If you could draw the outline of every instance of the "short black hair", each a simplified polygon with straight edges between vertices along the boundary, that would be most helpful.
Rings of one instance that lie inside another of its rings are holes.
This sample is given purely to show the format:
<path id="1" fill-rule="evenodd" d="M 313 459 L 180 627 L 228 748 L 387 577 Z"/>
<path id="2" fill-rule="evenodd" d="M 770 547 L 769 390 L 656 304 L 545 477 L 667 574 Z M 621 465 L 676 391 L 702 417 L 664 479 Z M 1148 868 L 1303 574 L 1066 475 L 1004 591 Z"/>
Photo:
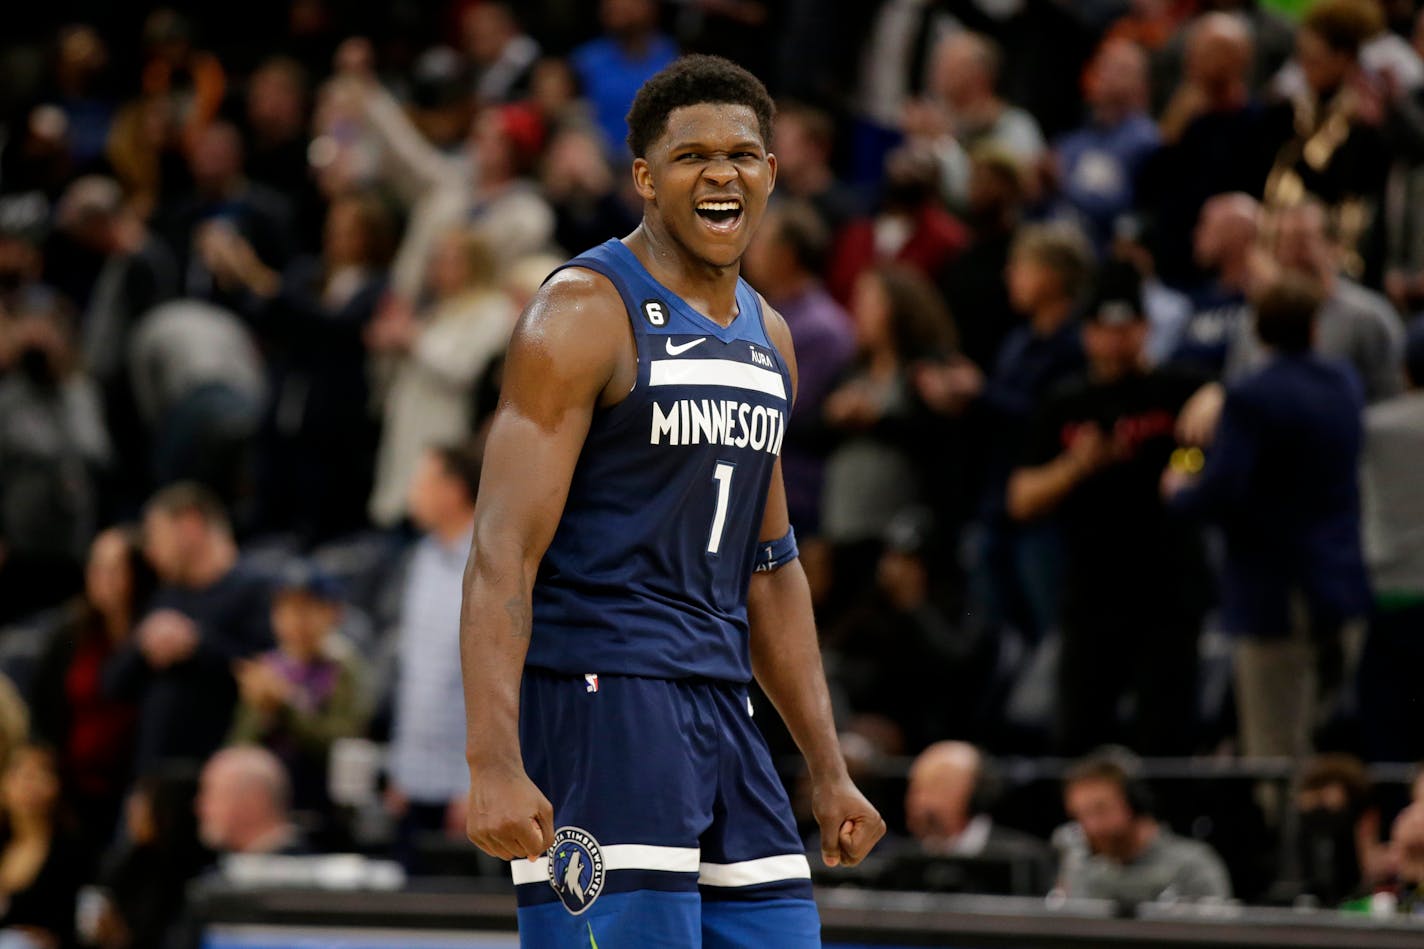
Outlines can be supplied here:
<path id="1" fill-rule="evenodd" d="M 1254 298 L 1256 333 L 1262 343 L 1280 353 L 1301 353 L 1309 351 L 1313 345 L 1314 330 L 1317 314 L 1325 298 L 1323 289 L 1318 281 L 1306 275 L 1288 271 L 1264 287 Z"/>
<path id="2" fill-rule="evenodd" d="M 451 442 L 432 445 L 430 449 L 439 460 L 446 474 L 460 483 L 472 503 L 477 497 L 482 467 L 482 448 L 473 442 Z"/>
<path id="3" fill-rule="evenodd" d="M 814 208 L 808 202 L 792 199 L 778 205 L 775 210 L 776 236 L 791 252 L 799 267 L 809 273 L 818 274 L 824 269 L 832 238 L 829 228 Z"/>
<path id="4" fill-rule="evenodd" d="M 628 127 L 627 146 L 634 157 L 646 157 L 647 148 L 664 133 L 669 115 L 676 109 L 704 103 L 721 103 L 747 106 L 755 113 L 764 144 L 770 147 L 775 106 L 762 82 L 744 68 L 722 57 L 698 54 L 681 57 L 646 81 L 639 90 L 626 117 Z"/>
<path id="5" fill-rule="evenodd" d="M 226 530 L 231 529 L 228 513 L 222 501 L 214 491 L 205 485 L 194 481 L 180 481 L 165 486 L 152 495 L 145 506 L 145 511 L 154 511 L 170 516 L 196 512 L 210 527 Z"/>

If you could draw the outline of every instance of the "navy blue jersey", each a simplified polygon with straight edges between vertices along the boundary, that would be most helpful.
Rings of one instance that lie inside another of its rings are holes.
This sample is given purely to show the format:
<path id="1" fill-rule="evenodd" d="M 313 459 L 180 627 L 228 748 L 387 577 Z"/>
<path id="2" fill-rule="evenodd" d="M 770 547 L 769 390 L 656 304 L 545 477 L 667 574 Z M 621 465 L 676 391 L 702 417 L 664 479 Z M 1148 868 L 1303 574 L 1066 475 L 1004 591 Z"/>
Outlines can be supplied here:
<path id="1" fill-rule="evenodd" d="M 575 470 L 561 522 L 540 566 L 533 593 L 533 629 L 527 664 L 562 673 L 595 673 L 668 678 L 698 677 L 737 682 L 751 679 L 746 599 L 772 469 L 781 448 L 790 406 L 791 384 L 787 367 L 766 333 L 759 297 L 744 281 L 738 281 L 736 319 L 725 329 L 695 310 L 653 278 L 621 240 L 611 240 L 566 264 L 603 274 L 618 288 L 632 324 L 638 359 L 637 384 L 618 405 L 597 409 Z"/>

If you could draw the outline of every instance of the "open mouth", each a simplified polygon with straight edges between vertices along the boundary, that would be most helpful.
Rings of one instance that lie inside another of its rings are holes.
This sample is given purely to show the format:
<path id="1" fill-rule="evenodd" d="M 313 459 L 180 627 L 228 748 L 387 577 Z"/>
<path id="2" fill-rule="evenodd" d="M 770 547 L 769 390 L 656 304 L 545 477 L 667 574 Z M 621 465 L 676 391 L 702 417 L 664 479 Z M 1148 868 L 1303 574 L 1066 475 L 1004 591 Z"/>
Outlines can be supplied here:
<path id="1" fill-rule="evenodd" d="M 739 199 L 705 199 L 697 203 L 696 213 L 711 229 L 724 232 L 734 230 L 741 220 L 743 213 L 743 205 Z"/>

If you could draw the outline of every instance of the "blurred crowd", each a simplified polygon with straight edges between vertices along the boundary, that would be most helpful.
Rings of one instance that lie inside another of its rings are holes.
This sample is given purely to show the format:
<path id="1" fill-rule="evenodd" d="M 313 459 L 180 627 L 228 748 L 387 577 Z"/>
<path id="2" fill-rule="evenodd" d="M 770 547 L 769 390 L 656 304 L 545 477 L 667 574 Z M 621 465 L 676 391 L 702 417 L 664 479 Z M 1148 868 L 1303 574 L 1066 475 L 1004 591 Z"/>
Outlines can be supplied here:
<path id="1" fill-rule="evenodd" d="M 1414 908 L 1424 877 L 1424 817 L 1371 798 L 1362 763 L 1424 760 L 1417 675 L 1424 657 L 1424 502 L 1413 484 L 1424 458 L 1424 25 L 1412 0 L 896 0 L 838 5 L 806 0 L 454 0 L 440 4 L 262 0 L 231 6 L 126 4 L 11 10 L 0 54 L 0 860 L 1 924 L 39 947 L 185 945 L 184 884 L 210 876 L 215 854 L 360 849 L 391 854 L 413 873 L 478 864 L 462 847 L 466 766 L 456 639 L 484 428 L 497 402 L 502 353 L 518 314 L 547 275 L 572 255 L 638 225 L 623 118 L 639 84 L 684 51 L 722 53 L 753 69 L 776 97 L 777 190 L 742 273 L 791 324 L 801 375 L 783 466 L 846 749 L 867 774 L 920 755 L 883 810 L 903 817 L 891 883 L 1147 899 L 1304 894 L 1335 903 L 1376 890 Z M 1158 821 L 1133 756 L 1291 758 L 1302 770 L 1289 792 L 1263 785 L 1246 802 L 1265 827 L 1261 874 Z M 1084 757 L 1067 773 L 1059 828 L 994 826 L 982 780 L 991 754 Z M 925 861 L 979 854 L 990 842 L 1027 861 L 1028 877 L 943 876 Z M 1294 839 L 1331 842 L 1332 874 L 1285 854 Z M 774 723 L 762 722 L 775 751 L 795 751 Z"/>

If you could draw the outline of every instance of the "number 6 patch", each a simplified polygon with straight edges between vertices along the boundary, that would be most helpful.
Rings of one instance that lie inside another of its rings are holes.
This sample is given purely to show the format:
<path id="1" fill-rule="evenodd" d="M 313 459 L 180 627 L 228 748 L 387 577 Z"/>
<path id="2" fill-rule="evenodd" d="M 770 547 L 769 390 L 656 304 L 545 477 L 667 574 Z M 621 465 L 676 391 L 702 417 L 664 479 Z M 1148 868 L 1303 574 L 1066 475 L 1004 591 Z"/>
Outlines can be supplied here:
<path id="1" fill-rule="evenodd" d="M 648 321 L 652 326 L 661 327 L 665 325 L 667 321 L 664 304 L 660 301 L 655 299 L 651 299 L 643 302 L 642 307 L 644 313 Z"/>

